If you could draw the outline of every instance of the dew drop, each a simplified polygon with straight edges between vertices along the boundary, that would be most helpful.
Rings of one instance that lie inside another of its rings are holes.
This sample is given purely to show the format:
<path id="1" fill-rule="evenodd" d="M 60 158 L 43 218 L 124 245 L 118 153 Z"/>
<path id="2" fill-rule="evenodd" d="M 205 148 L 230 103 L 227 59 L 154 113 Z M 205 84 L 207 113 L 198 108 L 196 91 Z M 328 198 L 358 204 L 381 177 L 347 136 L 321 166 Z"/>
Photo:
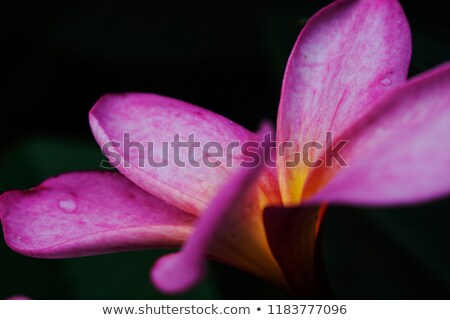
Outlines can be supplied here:
<path id="1" fill-rule="evenodd" d="M 392 82 L 390 79 L 386 78 L 385 78 L 381 80 L 380 83 L 381 85 L 386 86 L 390 86 Z"/>
<path id="2" fill-rule="evenodd" d="M 62 200 L 59 202 L 59 206 L 64 212 L 69 213 L 71 213 L 75 211 L 77 207 L 75 201 L 71 200 Z"/>
<path id="3" fill-rule="evenodd" d="M 396 20 L 396 22 L 399 26 L 402 22 L 401 20 Z"/>

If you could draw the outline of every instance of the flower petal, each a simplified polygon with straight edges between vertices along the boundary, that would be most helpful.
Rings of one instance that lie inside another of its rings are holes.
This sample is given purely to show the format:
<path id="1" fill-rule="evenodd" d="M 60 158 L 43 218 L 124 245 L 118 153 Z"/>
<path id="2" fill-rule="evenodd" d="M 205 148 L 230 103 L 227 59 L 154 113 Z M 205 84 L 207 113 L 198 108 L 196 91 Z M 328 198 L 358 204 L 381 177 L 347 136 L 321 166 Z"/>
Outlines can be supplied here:
<path id="1" fill-rule="evenodd" d="M 250 168 L 239 168 L 223 186 L 202 214 L 193 233 L 185 244 L 180 252 L 163 257 L 156 264 L 151 273 L 152 280 L 159 289 L 167 293 L 179 293 L 192 287 L 201 279 L 204 273 L 204 257 L 208 255 L 220 261 L 225 262 L 256 274 L 282 286 L 286 285 L 283 277 L 268 247 L 264 233 L 261 215 L 255 214 L 255 212 L 262 212 L 261 204 L 255 196 L 258 196 L 258 181 L 265 169 L 264 162 L 260 157 L 268 155 L 269 151 L 260 147 L 257 151 L 260 159 L 257 165 Z M 268 128 L 263 127 L 260 131 L 259 136 L 261 140 Z"/>
<path id="2" fill-rule="evenodd" d="M 5 238 L 9 246 L 19 253 L 35 257 L 54 258 L 61 258 L 92 255 L 126 250 L 159 247 L 178 246 L 183 242 L 191 231 L 195 218 L 191 215 L 167 204 L 139 188 L 119 173 L 105 172 L 80 172 L 64 174 L 47 180 L 36 188 L 26 191 L 11 191 L 3 194 L 0 198 L 0 212 Z"/>
<path id="3" fill-rule="evenodd" d="M 308 203 L 333 202 L 372 205 L 391 205 L 421 202 L 450 194 L 450 141 L 447 137 L 450 126 L 450 64 L 446 64 L 413 79 L 390 93 L 377 103 L 372 112 L 364 117 L 360 122 L 348 130 L 340 139 L 349 141 L 340 154 L 350 167 L 320 167 L 311 173 L 311 188 L 306 191 L 305 198 L 311 198 Z"/>
<path id="4" fill-rule="evenodd" d="M 12 296 L 6 299 L 7 300 L 31 300 L 30 298 L 22 295 L 14 295 L 16 296 Z"/>
<path id="5" fill-rule="evenodd" d="M 201 160 L 207 155 L 202 151 L 203 145 L 195 150 L 193 159 L 199 161 L 199 168 L 186 163 L 189 157 L 189 153 L 186 147 L 180 148 L 178 154 L 172 147 L 168 147 L 168 152 L 165 156 L 163 142 L 171 143 L 178 133 L 181 141 L 188 141 L 188 135 L 193 134 L 197 143 L 215 142 L 224 148 L 232 142 L 236 145 L 254 139 L 254 134 L 225 118 L 212 112 L 181 101 L 152 94 L 123 94 L 121 95 L 107 95 L 101 98 L 90 112 L 90 121 L 93 132 L 98 142 L 102 147 L 111 142 L 119 142 L 120 146 L 110 148 L 110 158 L 112 163 L 120 161 L 114 165 L 132 181 L 148 192 L 185 211 L 197 214 L 202 210 L 230 175 L 231 171 L 240 155 L 240 151 L 237 147 L 231 152 L 226 152 L 228 159 L 216 159 L 222 162 L 219 167 L 209 167 Z M 126 134 L 132 144 L 140 143 L 141 148 L 126 143 Z M 162 163 L 165 158 L 168 162 L 166 166 L 158 167 L 157 163 Z M 185 167 L 177 163 L 177 159 L 185 162 Z M 149 156 L 149 149 L 153 151 L 153 155 Z M 153 148 L 148 143 L 153 143 Z"/>
<path id="6" fill-rule="evenodd" d="M 277 162 L 281 192 L 285 203 L 300 203 L 302 190 L 308 173 L 308 168 L 301 164 L 295 167 L 286 168 L 285 162 L 293 159 L 293 152 L 301 152 L 302 145 L 310 140 L 325 145 L 325 135 L 328 130 L 338 135 L 353 123 L 364 113 L 374 106 L 373 102 L 397 84 L 403 83 L 406 79 L 411 53 L 411 38 L 408 23 L 400 5 L 396 0 L 373 0 L 369 1 L 347 0 L 338 0 L 315 14 L 303 29 L 295 45 L 288 62 L 283 83 L 277 125 L 277 143 L 292 141 L 294 147 L 286 149 Z"/>
<path id="7" fill-rule="evenodd" d="M 297 298 L 313 298 L 331 296 L 331 290 L 327 278 L 324 266 L 319 237 L 323 220 L 325 214 L 326 206 L 314 206 L 308 207 L 304 206 L 288 207 L 267 207 L 264 211 L 264 223 L 268 241 L 271 249 L 289 284 L 290 293 Z"/>

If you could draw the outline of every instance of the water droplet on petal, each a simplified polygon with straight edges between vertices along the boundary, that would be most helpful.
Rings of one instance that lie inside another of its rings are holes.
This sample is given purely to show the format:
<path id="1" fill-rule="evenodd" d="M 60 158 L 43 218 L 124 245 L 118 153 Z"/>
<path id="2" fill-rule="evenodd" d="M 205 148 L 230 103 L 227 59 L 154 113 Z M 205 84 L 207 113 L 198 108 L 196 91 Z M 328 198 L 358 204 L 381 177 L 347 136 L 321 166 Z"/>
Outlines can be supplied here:
<path id="1" fill-rule="evenodd" d="M 385 78 L 381 80 L 380 83 L 380 84 L 384 86 L 388 86 L 391 85 L 392 81 L 390 79 L 386 78 Z"/>
<path id="2" fill-rule="evenodd" d="M 75 211 L 77 207 L 77 205 L 74 200 L 68 199 L 70 200 L 62 200 L 59 202 L 59 206 L 63 211 L 67 213 L 71 213 Z"/>
<path id="3" fill-rule="evenodd" d="M 401 20 L 396 20 L 396 22 L 399 26 L 402 22 Z"/>

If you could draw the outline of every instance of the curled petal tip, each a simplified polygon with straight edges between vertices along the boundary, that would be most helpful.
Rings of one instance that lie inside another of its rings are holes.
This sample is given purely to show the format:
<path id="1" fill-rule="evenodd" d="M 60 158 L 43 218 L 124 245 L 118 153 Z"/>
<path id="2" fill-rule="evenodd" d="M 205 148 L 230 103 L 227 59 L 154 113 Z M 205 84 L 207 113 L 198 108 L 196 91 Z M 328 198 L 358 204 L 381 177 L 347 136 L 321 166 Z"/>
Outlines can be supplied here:
<path id="1" fill-rule="evenodd" d="M 209 244 L 226 216 L 232 214 L 243 203 L 247 193 L 245 192 L 255 184 L 260 172 L 263 162 L 259 160 L 258 164 L 249 168 L 244 167 L 231 176 L 202 213 L 201 217 L 197 223 L 194 231 L 179 253 L 166 256 L 157 261 L 151 273 L 151 277 L 152 281 L 157 288 L 163 292 L 171 294 L 181 293 L 191 288 L 200 281 L 205 273 L 205 257 L 207 253 Z M 258 141 L 265 140 L 266 135 L 272 133 L 272 126 L 267 122 L 261 125 L 256 135 Z M 257 148 L 258 156 L 264 156 L 270 152 L 269 148 L 263 144 L 263 146 Z"/>
<path id="2" fill-rule="evenodd" d="M 160 291 L 169 294 L 176 294 L 181 293 L 195 286 L 203 277 L 205 273 L 205 264 L 203 259 L 185 259 L 184 253 L 175 253 L 164 256 L 158 260 L 152 270 L 150 276 L 153 283 Z"/>
<path id="3" fill-rule="evenodd" d="M 269 133 L 270 133 L 274 132 L 274 128 L 270 120 L 265 119 L 260 122 L 260 123 L 257 134 L 263 136 Z"/>

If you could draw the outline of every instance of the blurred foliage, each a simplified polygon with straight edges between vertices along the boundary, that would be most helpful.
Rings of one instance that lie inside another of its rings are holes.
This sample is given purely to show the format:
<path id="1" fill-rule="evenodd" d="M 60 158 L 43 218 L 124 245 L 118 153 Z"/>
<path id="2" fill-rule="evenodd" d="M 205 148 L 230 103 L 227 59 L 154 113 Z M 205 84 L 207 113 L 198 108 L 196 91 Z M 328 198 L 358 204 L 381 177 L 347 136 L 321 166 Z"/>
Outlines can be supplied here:
<path id="1" fill-rule="evenodd" d="M 414 207 L 383 209 L 368 209 L 345 207 L 337 207 L 331 208 L 326 219 L 324 234 L 324 250 L 329 277 L 337 297 L 356 299 L 360 298 L 373 299 L 448 299 L 450 295 L 450 258 L 448 251 L 450 236 L 448 229 L 450 222 L 450 200 L 442 201 Z"/>
<path id="2" fill-rule="evenodd" d="M 74 2 L 36 1 L 25 4 L 21 2 L 6 2 L 0 14 L 0 34 L 3 43 L 1 64 L 2 124 L 0 128 L 3 143 L 0 155 L 0 191 L 33 187 L 48 177 L 64 172 L 78 170 L 98 170 L 102 156 L 90 133 L 86 114 L 98 97 L 107 92 L 137 91 L 154 92 L 193 102 L 228 117 L 250 129 L 255 129 L 262 118 L 275 121 L 283 70 L 294 41 L 306 20 L 323 5 L 331 1 L 268 1 L 237 3 L 212 2 L 208 3 L 139 1 L 95 0 Z M 420 206 L 380 210 L 343 207 L 331 207 L 325 220 L 324 245 L 327 268 L 337 298 L 450 298 L 449 219 L 450 200 L 445 200 Z M 142 251 L 66 260 L 46 260 L 27 258 L 12 252 L 0 239 L 0 299 L 15 294 L 24 294 L 36 299 L 165 299 L 148 282 L 148 272 L 156 258 L 166 251 Z M 413 31 L 413 53 L 410 74 L 415 75 L 450 59 L 450 21 L 443 1 L 430 0 L 425 3 L 421 1 L 402 1 Z M 262 281 L 233 268 L 211 262 L 209 276 L 198 288 L 177 298 L 286 298 L 283 294 Z"/>

